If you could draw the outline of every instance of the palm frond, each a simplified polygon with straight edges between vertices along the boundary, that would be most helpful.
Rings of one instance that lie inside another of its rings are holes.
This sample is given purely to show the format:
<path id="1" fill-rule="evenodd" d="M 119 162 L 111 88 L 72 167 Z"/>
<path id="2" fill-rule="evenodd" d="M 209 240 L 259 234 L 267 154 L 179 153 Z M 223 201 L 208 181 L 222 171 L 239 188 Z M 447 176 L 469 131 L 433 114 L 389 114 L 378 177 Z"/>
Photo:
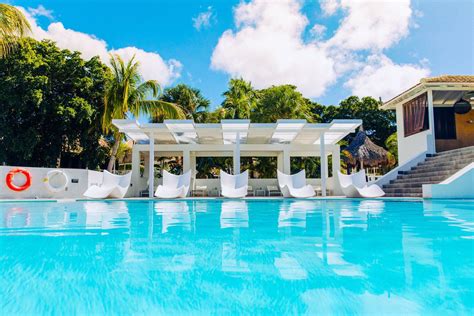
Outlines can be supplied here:
<path id="1" fill-rule="evenodd" d="M 159 100 L 145 100 L 140 102 L 141 106 L 140 107 L 142 110 L 142 114 L 148 114 L 153 117 L 157 116 L 161 116 L 167 119 L 184 119 L 185 115 L 181 108 L 175 104 Z"/>

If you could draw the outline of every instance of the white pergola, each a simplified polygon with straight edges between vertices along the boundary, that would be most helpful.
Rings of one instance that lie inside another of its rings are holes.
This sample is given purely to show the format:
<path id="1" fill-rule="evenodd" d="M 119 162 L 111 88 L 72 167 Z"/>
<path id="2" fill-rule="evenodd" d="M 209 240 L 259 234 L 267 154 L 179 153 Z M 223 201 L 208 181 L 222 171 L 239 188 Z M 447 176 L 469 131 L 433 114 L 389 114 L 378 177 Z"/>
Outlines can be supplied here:
<path id="1" fill-rule="evenodd" d="M 240 173 L 240 156 L 252 157 L 277 156 L 278 169 L 285 173 L 290 174 L 290 156 L 297 156 L 306 157 L 317 156 L 321 157 L 321 184 L 322 194 L 326 195 L 326 181 L 328 174 L 328 166 L 327 155 L 332 155 L 334 171 L 340 169 L 340 148 L 336 143 L 361 125 L 362 120 L 334 120 L 330 123 L 309 123 L 305 120 L 293 120 L 283 119 L 273 123 L 252 123 L 248 120 L 223 120 L 219 123 L 196 123 L 191 120 L 166 120 L 162 123 L 139 123 L 134 120 L 113 120 L 113 124 L 130 139 L 134 140 L 132 156 L 132 183 L 137 183 L 136 179 L 140 176 L 140 152 L 149 152 L 148 175 L 149 192 L 154 192 L 154 167 L 155 155 L 170 157 L 175 156 L 183 156 L 183 172 L 196 169 L 196 157 L 206 157 L 233 156 L 233 173 Z"/>

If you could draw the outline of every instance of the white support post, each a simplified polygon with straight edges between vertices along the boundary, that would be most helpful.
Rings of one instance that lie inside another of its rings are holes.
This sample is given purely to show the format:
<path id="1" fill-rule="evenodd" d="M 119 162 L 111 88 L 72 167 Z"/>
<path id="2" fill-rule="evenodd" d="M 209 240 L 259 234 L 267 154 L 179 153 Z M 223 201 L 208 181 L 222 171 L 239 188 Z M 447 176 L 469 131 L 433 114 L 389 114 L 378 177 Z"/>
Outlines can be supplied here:
<path id="1" fill-rule="evenodd" d="M 184 150 L 183 153 L 183 174 L 191 169 L 191 164 L 190 151 L 188 150 Z"/>
<path id="2" fill-rule="evenodd" d="M 327 160 L 325 144 L 325 136 L 324 132 L 323 132 L 320 137 L 320 162 L 321 182 L 321 188 L 322 196 L 325 197 L 326 195 L 326 190 L 327 186 L 326 182 L 327 178 Z"/>
<path id="3" fill-rule="evenodd" d="M 435 137 L 434 120 L 434 114 L 433 95 L 433 91 L 428 89 L 427 93 L 428 109 L 429 129 L 431 133 L 432 134 L 427 137 L 429 137 L 428 146 L 428 152 L 432 154 L 436 153 Z"/>
<path id="4" fill-rule="evenodd" d="M 277 169 L 282 172 L 284 172 L 283 163 L 283 154 L 281 151 L 279 154 L 278 152 L 277 159 Z"/>
<path id="5" fill-rule="evenodd" d="M 342 193 L 339 182 L 338 172 L 340 172 L 340 146 L 338 145 L 334 145 L 332 152 L 332 169 L 333 189 L 333 194 L 336 195 L 341 195 Z"/>
<path id="6" fill-rule="evenodd" d="M 140 152 L 137 147 L 133 147 L 132 152 L 132 182 L 131 180 L 132 187 L 132 196 L 137 196 L 139 192 L 140 188 L 138 187 L 140 176 Z"/>
<path id="7" fill-rule="evenodd" d="M 154 195 L 154 169 L 155 155 L 154 142 L 154 138 L 153 134 L 149 134 L 149 140 L 150 138 L 149 147 L 149 171 L 148 175 L 149 191 L 149 197 L 153 197 Z"/>
<path id="8" fill-rule="evenodd" d="M 190 154 L 190 164 L 192 172 L 192 177 L 194 177 L 195 176 L 197 172 L 196 167 L 196 157 L 195 153 L 191 153 L 193 154 Z"/>
<path id="9" fill-rule="evenodd" d="M 236 141 L 233 154 L 233 167 L 234 175 L 240 174 L 240 134 L 241 133 L 237 132 L 236 139 Z"/>
<path id="10" fill-rule="evenodd" d="M 291 172 L 291 168 L 290 153 L 288 149 L 285 149 L 283 152 L 283 173 L 290 174 Z"/>

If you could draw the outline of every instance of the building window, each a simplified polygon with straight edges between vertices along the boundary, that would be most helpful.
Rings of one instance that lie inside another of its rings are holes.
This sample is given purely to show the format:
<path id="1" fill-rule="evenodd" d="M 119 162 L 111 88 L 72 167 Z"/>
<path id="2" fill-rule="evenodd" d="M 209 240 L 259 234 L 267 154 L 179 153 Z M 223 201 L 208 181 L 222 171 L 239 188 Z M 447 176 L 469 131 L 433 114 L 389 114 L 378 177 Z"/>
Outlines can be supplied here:
<path id="1" fill-rule="evenodd" d="M 417 97 L 404 104 L 403 105 L 404 136 L 407 137 L 418 133 L 428 129 L 429 128 L 428 123 L 427 98 L 427 92 Z"/>
<path id="2" fill-rule="evenodd" d="M 456 139 L 456 132 L 455 113 L 453 107 L 438 107 L 434 109 L 434 114 L 435 136 L 436 139 Z"/>

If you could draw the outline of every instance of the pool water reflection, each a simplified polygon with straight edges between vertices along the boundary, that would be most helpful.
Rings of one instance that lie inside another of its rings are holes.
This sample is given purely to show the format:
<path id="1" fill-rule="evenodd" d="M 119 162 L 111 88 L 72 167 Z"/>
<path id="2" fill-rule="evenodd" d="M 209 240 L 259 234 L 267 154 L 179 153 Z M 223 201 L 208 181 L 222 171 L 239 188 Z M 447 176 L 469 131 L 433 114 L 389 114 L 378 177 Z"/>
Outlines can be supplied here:
<path id="1" fill-rule="evenodd" d="M 113 201 L 103 202 L 91 201 L 67 203 L 35 202 L 0 203 L 0 311 L 4 314 L 138 314 L 191 313 L 324 314 L 472 314 L 474 306 L 474 201 L 440 201 L 408 202 L 381 200 L 275 200 Z"/>

